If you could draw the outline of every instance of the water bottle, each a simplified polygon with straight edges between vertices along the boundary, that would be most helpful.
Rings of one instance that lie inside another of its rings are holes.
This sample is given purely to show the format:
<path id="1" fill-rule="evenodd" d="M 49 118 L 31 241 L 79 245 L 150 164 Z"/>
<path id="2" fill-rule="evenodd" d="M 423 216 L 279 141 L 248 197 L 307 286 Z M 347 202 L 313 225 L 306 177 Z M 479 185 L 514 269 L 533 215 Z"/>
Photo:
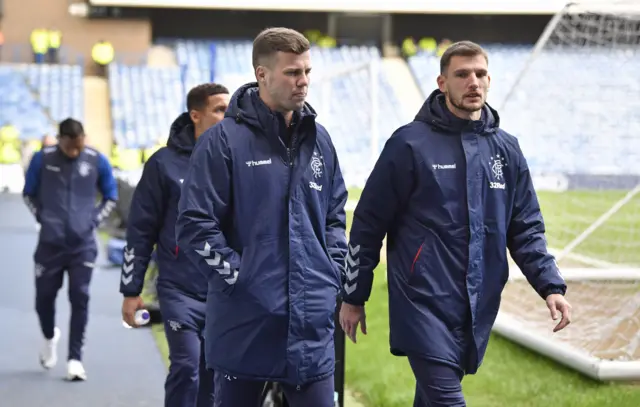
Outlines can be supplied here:
<path id="1" fill-rule="evenodd" d="M 136 311 L 134 315 L 134 322 L 135 322 L 137 326 L 142 326 L 148 324 L 150 321 L 150 314 L 147 310 L 143 309 Z M 132 328 L 132 327 L 128 325 L 124 320 L 122 325 L 126 328 Z"/>
<path id="2" fill-rule="evenodd" d="M 135 323 L 139 326 L 145 325 L 149 323 L 150 321 L 150 314 L 146 309 L 142 309 L 135 312 L 134 319 Z"/>

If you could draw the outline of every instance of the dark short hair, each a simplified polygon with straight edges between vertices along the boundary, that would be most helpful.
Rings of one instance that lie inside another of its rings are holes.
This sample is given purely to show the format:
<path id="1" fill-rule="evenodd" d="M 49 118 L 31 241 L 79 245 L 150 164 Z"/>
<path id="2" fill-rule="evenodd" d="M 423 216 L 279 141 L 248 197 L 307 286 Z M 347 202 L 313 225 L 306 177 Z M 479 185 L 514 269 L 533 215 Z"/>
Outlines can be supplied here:
<path id="1" fill-rule="evenodd" d="M 485 50 L 479 45 L 471 41 L 460 41 L 452 44 L 447 48 L 441 57 L 440 62 L 440 72 L 443 76 L 449 67 L 452 57 L 456 56 L 469 57 L 473 57 L 478 55 L 482 55 L 488 63 L 488 56 Z"/>
<path id="2" fill-rule="evenodd" d="M 74 139 L 80 136 L 84 136 L 84 131 L 83 126 L 80 122 L 72 118 L 68 118 L 59 123 L 59 137 L 66 137 Z"/>
<path id="3" fill-rule="evenodd" d="M 310 49 L 310 44 L 308 40 L 304 35 L 297 31 L 292 29 L 281 27 L 275 27 L 266 29 L 259 33 L 254 40 L 252 54 L 252 61 L 254 69 L 261 65 L 265 65 L 277 52 L 292 53 L 298 55 L 302 54 Z"/>
<path id="4" fill-rule="evenodd" d="M 188 111 L 195 110 L 202 110 L 207 106 L 209 97 L 214 95 L 223 94 L 229 94 L 229 90 L 222 85 L 215 83 L 205 83 L 192 88 L 188 93 L 186 102 Z"/>

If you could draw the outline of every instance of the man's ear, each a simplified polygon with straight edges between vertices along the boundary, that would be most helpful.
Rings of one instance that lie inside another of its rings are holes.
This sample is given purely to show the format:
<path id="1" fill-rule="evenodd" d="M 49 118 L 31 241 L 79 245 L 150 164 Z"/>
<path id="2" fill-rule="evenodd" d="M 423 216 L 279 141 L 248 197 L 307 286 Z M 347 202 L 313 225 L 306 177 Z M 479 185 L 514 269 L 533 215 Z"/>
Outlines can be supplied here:
<path id="1" fill-rule="evenodd" d="M 445 89 L 446 89 L 445 85 L 446 81 L 446 77 L 442 74 L 437 77 L 437 84 L 440 91 L 444 93 Z"/>
<path id="2" fill-rule="evenodd" d="M 266 81 L 267 68 L 261 65 L 260 65 L 256 68 L 255 73 L 256 79 L 258 83 L 262 84 Z"/>
<path id="3" fill-rule="evenodd" d="M 190 117 L 194 124 L 198 124 L 200 120 L 200 113 L 196 110 L 191 110 L 189 113 Z"/>

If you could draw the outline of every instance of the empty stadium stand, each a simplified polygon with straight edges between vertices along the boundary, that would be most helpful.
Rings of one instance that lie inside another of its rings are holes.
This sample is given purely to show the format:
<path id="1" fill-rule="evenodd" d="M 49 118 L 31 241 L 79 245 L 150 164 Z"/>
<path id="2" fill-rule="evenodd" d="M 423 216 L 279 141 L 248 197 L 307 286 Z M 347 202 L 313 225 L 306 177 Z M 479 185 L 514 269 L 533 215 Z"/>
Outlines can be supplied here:
<path id="1" fill-rule="evenodd" d="M 43 65 L 28 64 L 24 65 L 0 65 L 0 86 L 3 90 L 3 96 L 0 100 L 0 126 L 6 124 L 12 124 L 18 128 L 22 140 L 39 139 L 45 134 L 56 134 L 56 123 L 68 117 L 72 117 L 83 120 L 83 107 L 82 68 L 78 65 Z"/>
<path id="2" fill-rule="evenodd" d="M 529 45 L 519 45 L 481 44 L 489 55 L 490 71 L 492 77 L 491 90 L 488 96 L 488 102 L 496 108 L 500 104 L 511 87 L 524 66 L 531 51 L 532 47 Z M 417 55 L 409 59 L 409 64 L 414 74 L 425 97 L 429 95 L 436 87 L 435 79 L 438 75 L 440 70 L 439 63 L 441 59 L 433 54 L 422 52 Z"/>
<path id="3" fill-rule="evenodd" d="M 20 137 L 25 140 L 32 139 L 39 139 L 45 134 L 51 134 L 55 133 L 55 129 L 27 81 L 22 68 L 14 66 L 0 66 L 0 87 L 4 96 L 0 100 L 0 126 L 10 124 L 16 127 L 20 133 Z"/>
<path id="4" fill-rule="evenodd" d="M 159 137 L 166 137 L 171 120 L 184 109 L 184 93 L 193 86 L 213 79 L 226 85 L 232 91 L 243 84 L 254 80 L 251 58 L 251 41 L 220 41 L 164 40 L 164 44 L 171 43 L 175 50 L 179 67 L 164 68 L 118 65 L 112 65 L 110 69 L 110 83 L 114 136 L 117 143 L 125 148 L 142 148 L 154 144 Z M 345 177 L 349 184 L 361 184 L 371 168 L 372 160 L 390 134 L 416 112 L 408 114 L 400 109 L 396 96 L 382 72 L 378 69 L 378 113 L 372 112 L 371 78 L 368 61 L 379 62 L 381 58 L 379 51 L 374 47 L 352 47 L 329 49 L 313 49 L 313 81 L 308 102 L 318 111 L 319 120 L 330 132 L 340 156 Z M 371 144 L 375 132 L 378 141 L 376 145 Z M 377 114 L 374 127 L 371 114 Z"/>
<path id="5" fill-rule="evenodd" d="M 51 117 L 54 121 L 58 122 L 70 117 L 83 121 L 84 116 L 83 112 L 84 108 L 83 81 L 83 68 L 79 65 L 63 65 L 31 64 L 26 67 L 26 72 L 29 83 L 34 91 L 38 93 L 41 105 L 48 110 Z"/>
<path id="6" fill-rule="evenodd" d="M 130 66 L 119 64 L 111 64 L 109 68 L 109 85 L 113 126 L 113 135 L 115 143 L 124 149 L 150 147 L 158 141 L 168 136 L 170 124 L 183 109 L 184 91 L 180 69 L 176 67 L 160 67 Z"/>
<path id="7" fill-rule="evenodd" d="M 634 95 L 640 94 L 640 84 L 631 75 L 636 72 L 630 67 L 640 65 L 640 54 L 631 50 L 591 49 L 589 53 L 561 49 L 553 51 L 547 50 L 536 59 L 517 87 L 510 102 L 501 108 L 506 96 L 527 63 L 532 47 L 528 46 L 490 44 L 483 46 L 489 54 L 489 65 L 492 79 L 488 102 L 500 111 L 501 127 L 517 136 L 531 167 L 537 172 L 597 173 L 610 174 L 640 174 L 640 140 L 637 136 L 640 102 Z M 410 58 L 409 63 L 425 96 L 435 88 L 434 79 L 439 73 L 439 58 L 428 54 L 421 54 Z M 605 106 L 603 100 L 609 101 Z"/>

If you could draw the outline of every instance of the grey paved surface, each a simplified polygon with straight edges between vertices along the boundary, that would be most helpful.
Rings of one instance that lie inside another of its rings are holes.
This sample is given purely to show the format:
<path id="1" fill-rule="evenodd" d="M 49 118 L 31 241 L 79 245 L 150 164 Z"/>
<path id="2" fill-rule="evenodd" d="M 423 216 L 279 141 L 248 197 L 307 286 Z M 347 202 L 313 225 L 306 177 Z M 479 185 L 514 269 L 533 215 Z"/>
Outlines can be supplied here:
<path id="1" fill-rule="evenodd" d="M 43 342 L 34 309 L 33 263 L 32 257 L 37 237 L 33 219 L 18 196 L 0 194 L 0 407 L 117 407 L 162 406 L 165 369 L 149 329 L 129 330 L 123 328 L 120 316 L 121 297 L 118 293 L 119 271 L 112 269 L 97 268 L 94 274 L 91 291 L 90 317 L 84 361 L 88 376 L 88 382 L 67 382 L 63 380 L 65 373 L 69 310 L 65 284 L 58 296 L 56 322 L 63 332 L 59 347 L 59 364 L 50 371 L 45 371 L 39 366 L 38 353 Z M 105 264 L 104 259 L 99 259 L 98 264 Z"/>

